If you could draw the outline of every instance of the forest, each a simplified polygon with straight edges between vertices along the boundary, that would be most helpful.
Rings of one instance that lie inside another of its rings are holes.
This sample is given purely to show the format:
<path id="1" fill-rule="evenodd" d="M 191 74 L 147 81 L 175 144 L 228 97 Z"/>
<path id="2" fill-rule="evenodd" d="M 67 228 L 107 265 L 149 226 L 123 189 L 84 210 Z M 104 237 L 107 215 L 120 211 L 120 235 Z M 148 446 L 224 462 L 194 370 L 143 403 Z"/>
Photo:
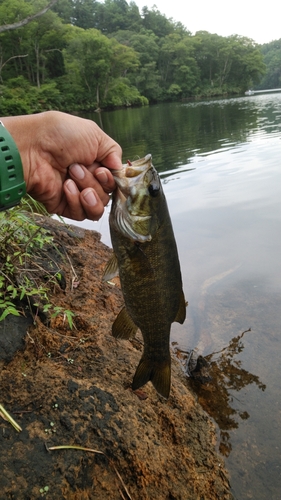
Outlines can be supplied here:
<path id="1" fill-rule="evenodd" d="M 92 111 L 98 109 L 111 109 L 124 106 L 138 106 L 157 102 L 226 95 L 238 95 L 250 88 L 262 88 L 281 85 L 281 40 L 260 46 L 249 38 L 239 35 L 224 37 L 204 31 L 193 34 L 180 22 L 166 17 L 155 7 L 149 9 L 145 6 L 140 10 L 134 1 L 118 0 L 0 0 L 0 115 L 31 113 L 51 109 L 67 111 Z"/>

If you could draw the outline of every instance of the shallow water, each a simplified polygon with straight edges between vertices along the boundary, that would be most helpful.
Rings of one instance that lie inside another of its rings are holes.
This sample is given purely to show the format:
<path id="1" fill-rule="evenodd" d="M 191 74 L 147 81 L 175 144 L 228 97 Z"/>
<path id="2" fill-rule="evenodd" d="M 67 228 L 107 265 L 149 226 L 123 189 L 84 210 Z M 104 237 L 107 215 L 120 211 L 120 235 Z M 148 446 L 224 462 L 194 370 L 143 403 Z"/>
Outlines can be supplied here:
<path id="1" fill-rule="evenodd" d="M 281 178 L 281 93 L 206 101 L 183 104 L 176 103 L 136 109 L 123 110 L 91 116 L 123 147 L 124 161 L 152 153 L 154 164 L 162 178 L 177 241 L 181 264 L 185 294 L 188 301 L 187 319 L 184 325 L 173 324 L 172 339 L 181 350 L 189 352 L 193 349 L 207 358 L 213 368 L 214 384 L 198 390 L 199 398 L 205 400 L 205 406 L 216 421 L 220 432 L 220 448 L 231 474 L 231 483 L 235 499 L 276 500 L 280 498 L 281 484 L 281 388 L 279 371 L 281 350 L 281 270 L 280 262 Z M 110 244 L 107 215 L 98 222 L 85 224 L 101 232 L 105 243 Z"/>

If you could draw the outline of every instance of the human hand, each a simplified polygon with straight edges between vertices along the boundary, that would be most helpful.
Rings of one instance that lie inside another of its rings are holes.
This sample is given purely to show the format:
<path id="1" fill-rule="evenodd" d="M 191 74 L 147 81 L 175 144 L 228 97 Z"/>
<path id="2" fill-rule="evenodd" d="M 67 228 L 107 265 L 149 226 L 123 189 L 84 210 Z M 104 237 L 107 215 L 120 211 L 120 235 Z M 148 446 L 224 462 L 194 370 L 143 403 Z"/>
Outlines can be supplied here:
<path id="1" fill-rule="evenodd" d="M 56 111 L 50 111 L 41 114 L 2 118 L 3 123 L 14 139 L 21 155 L 27 192 L 38 201 L 44 204 L 49 213 L 55 213 L 72 219 L 81 220 L 85 219 L 98 220 L 101 216 L 109 200 L 109 194 L 115 188 L 115 182 L 109 169 L 117 169 L 122 167 L 121 158 L 122 153 L 119 145 L 107 135 L 92 121 Z"/>

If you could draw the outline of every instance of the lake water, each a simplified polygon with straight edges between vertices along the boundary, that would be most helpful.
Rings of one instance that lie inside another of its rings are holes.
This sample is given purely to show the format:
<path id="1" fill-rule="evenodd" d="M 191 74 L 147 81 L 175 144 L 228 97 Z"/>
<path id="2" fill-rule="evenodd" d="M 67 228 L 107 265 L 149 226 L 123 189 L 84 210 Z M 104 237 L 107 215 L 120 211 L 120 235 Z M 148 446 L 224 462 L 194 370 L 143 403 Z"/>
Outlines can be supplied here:
<path id="1" fill-rule="evenodd" d="M 193 349 L 207 358 L 213 368 L 213 382 L 202 388 L 196 387 L 200 401 L 217 423 L 220 447 L 231 475 L 231 485 L 236 499 L 279 500 L 281 493 L 281 396 L 280 369 L 281 345 L 281 231 L 281 93 L 187 103 L 176 103 L 104 113 L 90 116 L 123 147 L 124 161 L 152 153 L 154 164 L 162 178 L 177 241 L 181 264 L 185 294 L 188 301 L 187 319 L 183 326 L 174 323 L 172 330 L 172 340 L 177 343 L 178 350 L 190 353 Z M 88 226 L 101 232 L 105 243 L 110 244 L 107 214 L 97 223 L 88 222 Z"/>

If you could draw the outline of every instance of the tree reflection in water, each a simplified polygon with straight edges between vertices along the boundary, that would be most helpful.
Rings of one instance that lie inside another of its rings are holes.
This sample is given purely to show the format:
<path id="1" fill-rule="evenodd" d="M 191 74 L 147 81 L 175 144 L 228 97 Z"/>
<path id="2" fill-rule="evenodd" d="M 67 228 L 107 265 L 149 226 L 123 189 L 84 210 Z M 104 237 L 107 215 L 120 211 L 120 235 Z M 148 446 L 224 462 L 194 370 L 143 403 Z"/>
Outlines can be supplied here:
<path id="1" fill-rule="evenodd" d="M 232 407 L 232 403 L 237 398 L 233 395 L 233 391 L 239 391 L 249 384 L 255 383 L 260 390 L 265 391 L 266 385 L 261 382 L 258 376 L 252 374 L 243 368 L 240 360 L 234 358 L 243 351 L 244 347 L 242 340 L 243 336 L 252 329 L 249 329 L 231 340 L 228 346 L 217 352 L 212 353 L 204 357 L 200 356 L 195 359 L 194 351 L 188 352 L 182 351 L 175 345 L 173 346 L 176 354 L 184 366 L 185 371 L 188 376 L 188 384 L 197 395 L 199 402 L 207 413 L 215 420 L 219 427 L 220 431 L 220 451 L 224 456 L 228 456 L 232 450 L 229 431 L 239 427 L 239 417 L 244 420 L 249 418 L 250 414 L 246 411 L 241 411 Z"/>

